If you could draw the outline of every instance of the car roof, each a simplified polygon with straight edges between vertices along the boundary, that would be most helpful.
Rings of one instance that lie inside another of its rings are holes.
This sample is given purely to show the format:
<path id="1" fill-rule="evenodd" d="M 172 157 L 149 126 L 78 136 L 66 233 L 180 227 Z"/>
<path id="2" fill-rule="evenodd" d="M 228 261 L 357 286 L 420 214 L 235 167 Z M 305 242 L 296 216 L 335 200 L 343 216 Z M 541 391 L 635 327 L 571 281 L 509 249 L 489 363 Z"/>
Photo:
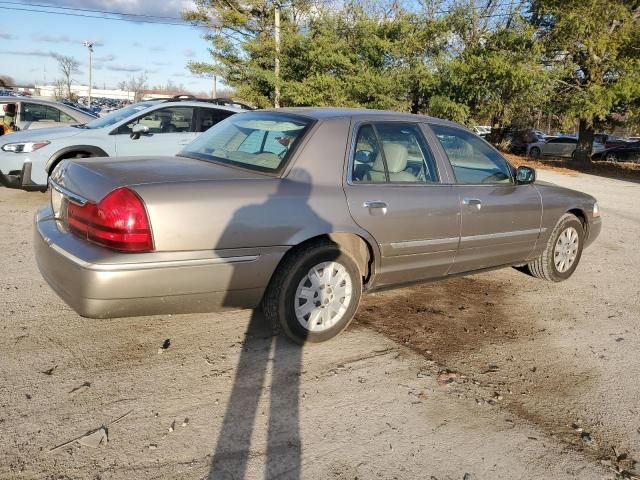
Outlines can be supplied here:
<path id="1" fill-rule="evenodd" d="M 20 101 L 27 101 L 30 103 L 38 103 L 50 105 L 55 105 L 59 106 L 64 104 L 60 102 L 49 100 L 35 98 L 31 97 L 13 96 L 0 96 L 0 101 L 9 101 L 13 102 Z"/>
<path id="2" fill-rule="evenodd" d="M 147 100 L 138 103 L 151 103 L 150 107 L 153 106 L 158 106 L 160 105 L 164 107 L 169 106 L 183 106 L 204 107 L 233 112 L 247 112 L 247 110 L 245 109 L 234 107 L 215 104 L 207 101 L 189 100 L 176 101 L 156 100 Z"/>
<path id="3" fill-rule="evenodd" d="M 386 119 L 393 119 L 409 121 L 427 121 L 431 123 L 436 123 L 445 124 L 453 126 L 460 126 L 459 124 L 446 120 L 433 117 L 405 112 L 400 112 L 359 108 L 321 107 L 287 107 L 289 108 L 270 109 L 261 111 L 286 113 L 304 116 L 318 120 L 322 119 L 346 117 L 360 117 L 364 118 L 383 117 Z"/>

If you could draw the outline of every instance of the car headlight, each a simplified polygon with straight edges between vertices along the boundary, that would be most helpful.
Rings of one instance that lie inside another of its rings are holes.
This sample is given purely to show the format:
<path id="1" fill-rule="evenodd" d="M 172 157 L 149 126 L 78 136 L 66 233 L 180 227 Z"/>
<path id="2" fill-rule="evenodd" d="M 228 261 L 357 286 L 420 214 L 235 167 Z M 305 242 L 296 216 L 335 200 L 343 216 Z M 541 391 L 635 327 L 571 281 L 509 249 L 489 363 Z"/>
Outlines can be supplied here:
<path id="1" fill-rule="evenodd" d="M 601 216 L 600 212 L 599 207 L 597 202 L 596 201 L 593 205 L 593 218 L 597 218 Z"/>
<path id="2" fill-rule="evenodd" d="M 23 142 L 9 143 L 2 146 L 2 150 L 7 152 L 22 153 L 29 153 L 44 147 L 50 143 L 49 141 L 35 141 L 33 142 Z"/>

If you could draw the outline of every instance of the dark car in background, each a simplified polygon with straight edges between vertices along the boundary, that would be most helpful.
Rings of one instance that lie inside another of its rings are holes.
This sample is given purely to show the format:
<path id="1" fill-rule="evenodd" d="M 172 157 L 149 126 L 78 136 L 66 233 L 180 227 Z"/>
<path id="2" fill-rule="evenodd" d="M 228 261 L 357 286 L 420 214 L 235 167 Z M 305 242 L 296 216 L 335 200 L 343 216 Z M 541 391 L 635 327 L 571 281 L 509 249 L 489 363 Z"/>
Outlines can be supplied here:
<path id="1" fill-rule="evenodd" d="M 634 142 L 626 142 L 623 144 L 597 153 L 592 155 L 592 159 L 598 161 L 602 161 L 604 160 L 612 162 L 629 162 L 640 163 L 640 141 Z"/>

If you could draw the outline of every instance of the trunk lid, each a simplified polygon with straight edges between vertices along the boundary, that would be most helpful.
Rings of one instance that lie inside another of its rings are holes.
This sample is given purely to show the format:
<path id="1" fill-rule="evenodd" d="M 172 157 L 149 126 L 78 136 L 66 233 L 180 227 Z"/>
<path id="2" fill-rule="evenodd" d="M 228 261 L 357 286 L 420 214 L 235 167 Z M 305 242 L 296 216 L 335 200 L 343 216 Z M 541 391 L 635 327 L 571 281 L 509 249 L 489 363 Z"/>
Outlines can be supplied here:
<path id="1" fill-rule="evenodd" d="M 90 201 L 97 202 L 110 192 L 118 187 L 160 183 L 168 183 L 207 181 L 219 181 L 243 179 L 265 179 L 265 175 L 201 160 L 183 157 L 122 157 L 117 159 L 108 158 L 100 159 L 77 159 L 64 161 L 54 172 L 51 178 L 57 185 Z"/>

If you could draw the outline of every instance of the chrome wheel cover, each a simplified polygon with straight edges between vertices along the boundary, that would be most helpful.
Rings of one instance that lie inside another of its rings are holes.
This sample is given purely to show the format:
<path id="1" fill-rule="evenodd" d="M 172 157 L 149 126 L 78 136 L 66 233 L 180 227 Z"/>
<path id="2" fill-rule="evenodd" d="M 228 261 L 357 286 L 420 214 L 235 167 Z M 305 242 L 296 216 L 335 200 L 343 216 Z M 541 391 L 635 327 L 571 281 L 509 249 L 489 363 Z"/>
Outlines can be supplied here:
<path id="1" fill-rule="evenodd" d="M 351 302 L 352 296 L 352 280 L 345 267 L 338 262 L 323 262 L 311 268 L 301 280 L 297 288 L 295 296 L 295 314 L 298 321 L 304 328 L 311 332 L 320 332 L 328 330 L 339 322 L 344 316 Z"/>
<path id="2" fill-rule="evenodd" d="M 554 264 L 557 271 L 563 273 L 569 270 L 574 263 L 578 255 L 579 237 L 577 230 L 573 227 L 568 227 L 561 233 L 556 242 L 554 250 Z"/>

